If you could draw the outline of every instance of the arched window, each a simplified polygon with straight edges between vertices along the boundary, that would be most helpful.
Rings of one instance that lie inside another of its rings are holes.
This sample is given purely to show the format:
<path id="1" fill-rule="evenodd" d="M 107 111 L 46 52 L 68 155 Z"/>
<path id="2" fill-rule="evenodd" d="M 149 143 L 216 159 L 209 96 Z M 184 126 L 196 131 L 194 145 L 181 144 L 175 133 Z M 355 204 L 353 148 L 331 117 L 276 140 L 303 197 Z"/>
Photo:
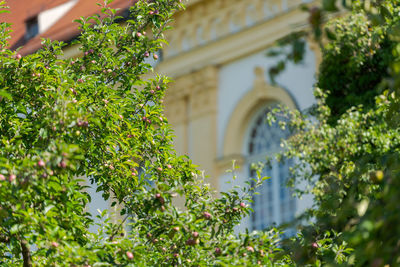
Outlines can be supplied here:
<path id="1" fill-rule="evenodd" d="M 294 217 L 296 206 L 295 200 L 292 196 L 291 189 L 286 187 L 287 180 L 289 176 L 289 167 L 293 164 L 292 160 L 288 160 L 280 162 L 272 160 L 268 166 L 264 167 L 262 173 L 262 177 L 267 176 L 272 178 L 264 181 L 262 186 L 257 189 L 258 194 L 254 195 L 252 207 L 254 211 L 251 215 L 251 228 L 254 230 L 261 230 L 274 224 L 278 225 L 285 222 L 291 221 Z M 288 137 L 288 131 L 282 130 L 277 122 L 270 125 L 266 122 L 266 116 L 277 104 L 272 104 L 261 110 L 254 118 L 250 125 L 247 142 L 247 161 L 249 165 L 250 176 L 255 178 L 255 173 L 250 167 L 252 163 L 263 162 L 267 156 L 271 156 L 275 153 L 280 151 L 281 140 Z"/>

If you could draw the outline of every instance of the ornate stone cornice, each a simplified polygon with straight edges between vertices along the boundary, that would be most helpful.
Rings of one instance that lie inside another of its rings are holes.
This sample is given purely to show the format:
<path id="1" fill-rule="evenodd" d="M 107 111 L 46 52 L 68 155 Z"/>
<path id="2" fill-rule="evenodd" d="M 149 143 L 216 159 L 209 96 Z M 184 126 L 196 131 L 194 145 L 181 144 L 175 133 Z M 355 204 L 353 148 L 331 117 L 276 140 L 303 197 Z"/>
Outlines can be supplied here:
<path id="1" fill-rule="evenodd" d="M 168 56 L 168 49 L 180 49 L 178 44 L 176 44 L 173 36 L 167 37 L 171 46 L 163 48 L 167 53 L 163 61 L 156 67 L 156 71 L 168 76 L 177 77 L 201 69 L 210 64 L 221 65 L 233 61 L 250 54 L 264 50 L 269 47 L 273 46 L 275 41 L 287 35 L 295 30 L 305 29 L 307 25 L 304 23 L 307 19 L 308 14 L 297 8 L 256 24 L 234 33 L 204 44 L 196 47 L 190 50 L 179 52 L 173 56 Z M 176 24 L 175 29 L 169 32 L 172 34 L 178 35 L 180 25 Z M 247 3 L 250 0 L 242 0 Z M 214 0 L 217 2 L 221 0 Z"/>
<path id="2" fill-rule="evenodd" d="M 171 45 L 164 50 L 164 55 L 166 59 L 186 51 L 189 51 L 195 48 L 244 30 L 256 25 L 272 19 L 277 16 L 288 12 L 296 8 L 301 4 L 310 1 L 300 0 L 204 0 L 200 1 L 196 1 L 189 5 L 185 11 L 179 13 L 174 17 L 175 21 L 173 22 L 174 30 L 167 33 L 167 38 Z"/>

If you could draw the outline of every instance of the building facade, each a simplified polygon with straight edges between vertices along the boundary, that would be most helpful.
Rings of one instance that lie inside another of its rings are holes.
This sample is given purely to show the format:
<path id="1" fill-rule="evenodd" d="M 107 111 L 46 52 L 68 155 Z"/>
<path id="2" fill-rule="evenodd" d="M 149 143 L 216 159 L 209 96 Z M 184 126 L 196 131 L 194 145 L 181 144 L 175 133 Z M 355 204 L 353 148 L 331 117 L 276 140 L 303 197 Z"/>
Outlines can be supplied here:
<path id="1" fill-rule="evenodd" d="M 277 79 L 277 86 L 272 86 L 268 74 L 268 69 L 276 63 L 278 59 L 266 57 L 267 51 L 276 45 L 276 41 L 293 31 L 301 29 L 307 20 L 307 13 L 301 11 L 298 7 L 306 1 L 298 0 L 199 0 L 190 2 L 186 10 L 175 15 L 174 29 L 166 35 L 170 45 L 163 50 L 163 61 L 155 67 L 157 72 L 173 77 L 175 81 L 167 92 L 165 102 L 165 113 L 175 132 L 175 146 L 178 153 L 189 155 L 195 164 L 198 164 L 208 178 L 206 179 L 217 192 L 229 190 L 233 185 L 243 186 L 252 176 L 250 165 L 255 162 L 265 160 L 265 156 L 279 151 L 281 138 L 285 137 L 285 133 L 275 126 L 265 125 L 265 113 L 275 104 L 283 104 L 292 109 L 304 110 L 315 102 L 312 91 L 316 70 L 320 60 L 320 53 L 315 44 L 308 41 L 304 63 L 297 65 L 288 65 L 285 70 Z M 239 229 L 262 229 L 274 223 L 278 224 L 289 220 L 313 203 L 311 199 L 306 197 L 300 200 L 291 197 L 291 191 L 285 187 L 290 162 L 282 163 L 272 162 L 270 169 L 264 171 L 264 175 L 271 176 L 259 190 L 260 195 L 254 197 L 254 214 L 243 221 Z M 233 159 L 240 168 L 235 171 L 236 180 L 232 181 L 232 173 L 225 171 L 231 169 Z"/>
<path id="2" fill-rule="evenodd" d="M 302 0 L 190 0 L 187 4 L 187 9 L 175 15 L 172 29 L 166 35 L 169 45 L 162 49 L 162 60 L 155 67 L 155 72 L 172 77 L 174 81 L 168 90 L 164 101 L 166 115 L 175 133 L 175 147 L 178 153 L 188 155 L 199 168 L 204 171 L 207 181 L 216 192 L 228 190 L 234 185 L 242 186 L 253 176 L 250 165 L 280 150 L 280 140 L 287 134 L 274 125 L 269 126 L 264 123 L 265 114 L 276 104 L 283 104 L 292 109 L 304 110 L 315 102 L 312 91 L 316 70 L 320 60 L 320 55 L 316 44 L 308 41 L 304 62 L 298 65 L 288 65 L 283 73 L 277 77 L 277 86 L 272 86 L 267 73 L 278 59 L 266 57 L 267 51 L 275 46 L 276 41 L 293 31 L 306 27 L 307 14 L 299 9 L 298 5 L 311 2 Z M 95 1 L 81 0 L 59 1 L 58 5 L 51 1 L 41 1 L 43 9 L 34 14 L 27 8 L 29 15 L 22 21 L 26 26 L 20 26 L 20 30 L 12 43 L 14 47 L 25 43 L 22 53 L 30 53 L 38 49 L 40 37 L 46 37 L 66 41 L 77 35 L 76 26 L 69 21 L 80 16 L 89 15 L 96 11 Z M 254 197 L 253 207 L 255 212 L 243 221 L 238 230 L 248 229 L 262 229 L 274 223 L 281 223 L 289 220 L 311 203 L 310 199 L 295 200 L 291 196 L 291 190 L 284 187 L 291 162 L 282 163 L 272 162 L 271 167 L 264 170 L 264 175 L 272 177 L 259 189 L 260 195 Z M 109 205 L 94 195 L 93 213 L 98 208 L 105 208 Z M 65 57 L 79 56 L 78 48 L 70 46 L 65 51 Z M 241 168 L 234 171 L 238 178 L 232 184 L 232 173 L 225 171 L 232 168 L 232 160 Z M 126 8 L 132 2 L 123 0 L 114 2 L 115 7 Z M 24 42 L 17 42 L 21 37 Z"/>

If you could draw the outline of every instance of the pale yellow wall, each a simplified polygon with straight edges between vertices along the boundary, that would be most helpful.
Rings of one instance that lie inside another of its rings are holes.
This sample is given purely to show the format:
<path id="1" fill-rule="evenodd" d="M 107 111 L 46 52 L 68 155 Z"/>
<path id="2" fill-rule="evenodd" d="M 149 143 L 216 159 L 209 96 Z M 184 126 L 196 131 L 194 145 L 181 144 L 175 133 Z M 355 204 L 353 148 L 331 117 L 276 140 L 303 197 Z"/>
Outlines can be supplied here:
<path id="1" fill-rule="evenodd" d="M 188 155 L 196 165 L 200 165 L 200 169 L 205 170 L 208 176 L 215 177 L 215 169 L 214 160 L 216 156 L 216 125 L 217 103 L 216 99 L 217 95 L 218 75 L 218 71 L 216 67 L 210 66 L 199 71 L 177 78 L 168 90 L 165 99 L 165 113 L 175 132 L 175 138 L 174 143 L 178 153 Z M 217 188 L 216 180 L 214 179 L 208 181 L 215 188 Z"/>

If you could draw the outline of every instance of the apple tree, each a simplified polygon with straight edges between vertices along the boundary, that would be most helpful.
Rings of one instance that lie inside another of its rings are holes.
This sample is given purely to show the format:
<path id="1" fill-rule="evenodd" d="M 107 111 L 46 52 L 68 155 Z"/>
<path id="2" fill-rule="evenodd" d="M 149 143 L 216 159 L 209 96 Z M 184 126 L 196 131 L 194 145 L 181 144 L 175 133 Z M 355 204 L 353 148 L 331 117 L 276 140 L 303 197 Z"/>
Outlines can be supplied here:
<path id="1" fill-rule="evenodd" d="M 118 16 L 117 10 L 109 8 L 110 0 L 99 6 L 99 14 L 77 20 L 82 34 L 72 43 L 78 45 L 82 56 L 70 59 L 63 59 L 65 43 L 43 39 L 41 50 L 25 57 L 7 48 L 11 25 L 5 22 L 0 23 L 0 259 L 2 266 L 171 266 L 178 265 L 198 266 L 213 265 L 227 266 L 232 264 L 253 265 L 289 264 L 289 257 L 275 258 L 275 252 L 281 250 L 277 244 L 279 233 L 274 230 L 237 236 L 233 235 L 233 229 L 250 210 L 249 203 L 254 186 L 250 186 L 242 191 L 233 190 L 214 199 L 199 172 L 187 157 L 177 156 L 172 147 L 172 132 L 163 113 L 162 100 L 170 79 L 160 76 L 147 80 L 142 77 L 153 68 L 144 61 L 148 56 L 158 60 L 157 51 L 165 42 L 163 36 L 173 13 L 184 7 L 179 0 L 136 1 L 125 18 Z M 86 207 L 91 200 L 87 190 L 87 180 L 96 185 L 112 206 L 119 205 L 121 221 L 113 222 L 104 211 L 99 217 L 101 221 L 97 234 L 87 231 L 94 222 Z M 185 203 L 183 208 L 177 208 L 174 202 L 178 197 Z M 1 12 L 6 12 L 5 3 L 1 1 Z M 260 177 L 253 185 L 262 183 Z"/>

